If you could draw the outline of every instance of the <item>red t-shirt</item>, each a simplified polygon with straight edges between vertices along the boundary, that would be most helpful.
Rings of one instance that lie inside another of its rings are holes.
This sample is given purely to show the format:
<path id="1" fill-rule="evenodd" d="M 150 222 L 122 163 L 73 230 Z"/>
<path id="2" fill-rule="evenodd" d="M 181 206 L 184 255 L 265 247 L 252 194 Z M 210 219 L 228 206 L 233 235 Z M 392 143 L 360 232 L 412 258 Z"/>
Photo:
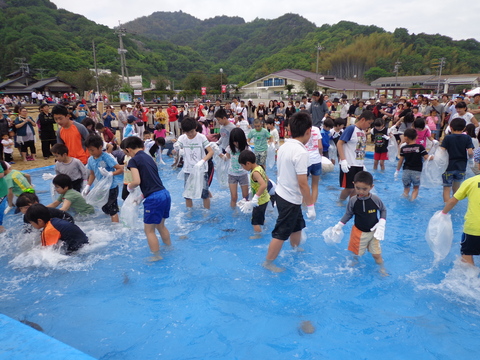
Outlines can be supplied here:
<path id="1" fill-rule="evenodd" d="M 83 164 L 87 163 L 89 155 L 87 151 L 83 149 L 82 142 L 82 137 L 76 126 L 72 124 L 68 129 L 61 127 L 60 130 L 60 137 L 63 141 L 67 147 L 69 151 L 69 155 L 80 160 Z"/>

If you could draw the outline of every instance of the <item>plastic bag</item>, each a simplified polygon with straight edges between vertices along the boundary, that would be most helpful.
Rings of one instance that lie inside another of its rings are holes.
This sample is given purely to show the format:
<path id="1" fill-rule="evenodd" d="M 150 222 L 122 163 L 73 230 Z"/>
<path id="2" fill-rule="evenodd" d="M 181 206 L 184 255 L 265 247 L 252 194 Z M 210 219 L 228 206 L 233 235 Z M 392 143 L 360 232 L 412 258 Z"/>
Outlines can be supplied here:
<path id="1" fill-rule="evenodd" d="M 138 219 L 138 208 L 142 200 L 143 196 L 140 187 L 136 187 L 128 196 L 125 200 L 121 208 L 120 215 L 120 221 L 127 227 L 132 228 L 137 223 Z"/>
<path id="2" fill-rule="evenodd" d="M 333 172 L 334 168 L 334 167 L 333 163 L 329 159 L 324 156 L 322 156 L 322 162 L 321 160 L 322 168 L 322 173 L 326 173 Z"/>
<path id="3" fill-rule="evenodd" d="M 202 194 L 204 178 L 204 174 L 203 167 L 194 166 L 191 171 L 189 176 L 185 184 L 185 187 L 183 193 L 183 197 L 189 199 L 200 199 Z"/>
<path id="4" fill-rule="evenodd" d="M 91 205 L 95 207 L 101 207 L 107 203 L 109 195 L 109 191 L 111 187 L 113 181 L 113 177 L 111 173 L 104 177 L 99 181 L 96 182 L 93 188 L 85 197 L 86 202 Z"/>
<path id="5" fill-rule="evenodd" d="M 308 238 L 306 231 L 306 228 L 304 228 L 303 230 L 302 228 L 301 235 L 300 244 L 305 244 Z"/>
<path id="6" fill-rule="evenodd" d="M 266 162 L 267 168 L 271 169 L 274 167 L 275 163 L 275 156 L 276 154 L 275 143 L 270 143 L 269 145 L 268 143 L 267 156 Z"/>
<path id="7" fill-rule="evenodd" d="M 442 175 L 446 170 L 448 165 L 449 159 L 448 153 L 444 148 L 438 147 L 435 152 L 433 160 L 428 161 L 428 160 L 423 163 L 423 168 L 421 176 L 421 185 L 428 188 L 437 187 L 441 186 L 443 183 L 442 179 Z"/>
<path id="8" fill-rule="evenodd" d="M 217 180 L 220 186 L 220 188 L 228 188 L 228 170 L 230 166 L 230 159 L 226 160 L 217 155 L 214 156 L 215 170 L 215 174 L 217 178 Z"/>
<path id="9" fill-rule="evenodd" d="M 323 231 L 322 235 L 326 244 L 330 244 L 340 243 L 344 236 L 344 233 L 342 229 L 339 233 L 333 231 L 334 227 L 332 226 Z"/>
<path id="10" fill-rule="evenodd" d="M 330 144 L 328 150 L 328 155 L 329 159 L 334 159 L 334 161 L 337 157 L 337 148 L 334 142 L 332 141 L 330 141 Z M 323 167 L 323 163 L 322 161 L 322 165 Z"/>
<path id="11" fill-rule="evenodd" d="M 453 237 L 453 230 L 451 218 L 451 214 L 442 214 L 441 211 L 437 211 L 432 217 L 429 221 L 425 236 L 427 242 L 430 248 L 434 254 L 435 260 L 433 261 L 437 262 L 443 260 L 447 256 L 450 251 L 452 245 Z"/>
<path id="12" fill-rule="evenodd" d="M 387 151 L 388 149 L 388 160 L 393 163 L 394 163 L 397 161 L 398 149 L 398 145 L 395 137 L 393 136 L 391 136 L 388 142 Z"/>

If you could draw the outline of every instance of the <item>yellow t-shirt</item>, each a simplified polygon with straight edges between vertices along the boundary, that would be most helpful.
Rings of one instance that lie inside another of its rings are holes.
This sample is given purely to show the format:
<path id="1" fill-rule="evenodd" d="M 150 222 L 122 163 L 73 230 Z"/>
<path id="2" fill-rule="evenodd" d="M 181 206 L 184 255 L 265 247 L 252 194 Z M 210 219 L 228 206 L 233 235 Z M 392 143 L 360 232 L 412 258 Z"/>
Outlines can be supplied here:
<path id="1" fill-rule="evenodd" d="M 480 175 L 478 175 L 468 179 L 463 182 L 458 190 L 453 196 L 458 200 L 462 200 L 468 196 L 468 204 L 467 211 L 464 218 L 465 219 L 464 228 L 464 233 L 470 235 L 476 236 L 480 236 L 480 223 L 478 219 L 480 215 Z"/>

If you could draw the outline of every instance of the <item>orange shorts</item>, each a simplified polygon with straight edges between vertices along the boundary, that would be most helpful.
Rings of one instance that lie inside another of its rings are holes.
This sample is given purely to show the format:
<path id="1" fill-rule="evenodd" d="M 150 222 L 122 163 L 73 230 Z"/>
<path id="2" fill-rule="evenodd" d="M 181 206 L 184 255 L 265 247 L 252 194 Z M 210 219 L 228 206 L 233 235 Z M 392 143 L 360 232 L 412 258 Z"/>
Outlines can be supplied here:
<path id="1" fill-rule="evenodd" d="M 368 248 L 369 253 L 376 255 L 377 254 L 381 254 L 381 249 L 379 240 L 374 238 L 374 232 L 363 232 L 355 226 L 353 226 L 351 231 L 349 244 L 348 249 L 357 255 L 362 256 Z"/>

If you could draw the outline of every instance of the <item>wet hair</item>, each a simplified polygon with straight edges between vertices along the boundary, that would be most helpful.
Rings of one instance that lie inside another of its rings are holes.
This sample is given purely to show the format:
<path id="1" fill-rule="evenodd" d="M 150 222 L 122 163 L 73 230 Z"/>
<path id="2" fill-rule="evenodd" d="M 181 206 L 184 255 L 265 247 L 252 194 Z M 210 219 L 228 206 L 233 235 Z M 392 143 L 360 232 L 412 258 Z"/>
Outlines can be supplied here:
<path id="1" fill-rule="evenodd" d="M 383 118 L 379 118 L 375 119 L 375 120 L 373 124 L 374 127 L 383 127 L 385 124 L 385 120 L 384 122 Z"/>
<path id="2" fill-rule="evenodd" d="M 292 138 L 296 138 L 301 137 L 305 135 L 306 131 L 312 127 L 312 120 L 310 114 L 306 112 L 298 112 L 291 116 L 289 121 L 289 125 L 291 136 Z"/>
<path id="3" fill-rule="evenodd" d="M 51 153 L 54 154 L 62 155 L 67 154 L 68 156 L 68 148 L 67 146 L 63 144 L 58 143 L 54 145 L 53 145 L 51 149 Z"/>
<path id="4" fill-rule="evenodd" d="M 52 115 L 62 115 L 67 116 L 69 113 L 67 107 L 63 106 L 65 105 L 55 105 L 52 109 Z"/>
<path id="5" fill-rule="evenodd" d="M 103 148 L 104 143 L 102 138 L 98 135 L 97 135 L 91 134 L 93 135 L 89 135 L 85 141 L 85 147 L 88 147 Z"/>
<path id="6" fill-rule="evenodd" d="M 465 128 L 465 130 L 466 134 L 473 138 L 476 138 L 477 136 L 475 132 L 475 125 L 470 123 Z"/>
<path id="7" fill-rule="evenodd" d="M 41 204 L 32 204 L 28 209 L 26 212 L 25 216 L 25 220 L 29 222 L 33 222 L 37 224 L 38 224 L 38 220 L 43 220 L 44 224 L 50 221 L 51 220 L 51 216 L 49 211 L 47 207 Z"/>
<path id="8" fill-rule="evenodd" d="M 363 119 L 368 121 L 371 120 L 375 120 L 375 116 L 373 112 L 368 110 L 364 110 L 360 115 L 359 120 Z"/>
<path id="9" fill-rule="evenodd" d="M 334 123 L 332 119 L 328 119 L 328 118 L 324 120 L 323 125 L 325 127 L 331 129 L 334 127 Z"/>
<path id="10" fill-rule="evenodd" d="M 39 199 L 37 195 L 33 193 L 23 193 L 17 198 L 15 206 L 18 208 L 26 206 L 29 206 L 36 203 L 39 203 Z"/>
<path id="11" fill-rule="evenodd" d="M 374 185 L 373 184 L 373 177 L 370 172 L 365 171 L 361 171 L 357 173 L 356 173 L 354 177 L 354 183 L 360 182 L 370 186 Z"/>
<path id="12" fill-rule="evenodd" d="M 405 137 L 411 140 L 415 140 L 417 137 L 417 131 L 415 129 L 409 128 L 404 130 L 404 137 Z"/>
<path id="13" fill-rule="evenodd" d="M 144 141 L 138 137 L 136 136 L 133 136 L 123 139 L 120 145 L 121 149 L 126 149 L 128 148 L 133 150 L 140 149 L 144 148 Z"/>
<path id="14" fill-rule="evenodd" d="M 66 188 L 71 189 L 72 187 L 72 182 L 71 177 L 65 174 L 60 174 L 56 176 L 52 181 L 53 184 L 62 188 Z"/>
<path id="15" fill-rule="evenodd" d="M 244 131 L 240 128 L 234 128 L 230 133 L 229 140 L 229 144 L 232 154 L 236 154 L 238 152 L 236 151 L 241 152 L 247 148 L 247 140 Z M 233 143 L 237 142 L 238 143 L 238 147 Z"/>
<path id="16" fill-rule="evenodd" d="M 423 129 L 425 128 L 425 120 L 421 118 L 416 118 L 418 119 L 414 120 L 414 125 L 413 123 L 414 128 Z"/>
<path id="17" fill-rule="evenodd" d="M 248 150 L 243 150 L 240 154 L 238 158 L 238 162 L 243 165 L 246 165 L 247 162 L 254 164 L 256 163 L 256 157 L 254 153 L 252 151 Z"/>
<path id="18" fill-rule="evenodd" d="M 460 118 L 455 118 L 450 122 L 450 126 L 453 131 L 462 131 L 464 130 L 466 126 L 466 122 L 464 119 Z"/>
<path id="19" fill-rule="evenodd" d="M 95 129 L 97 130 L 101 130 L 105 128 L 105 127 L 102 123 L 98 123 L 95 125 Z"/>
<path id="20" fill-rule="evenodd" d="M 225 109 L 221 108 L 220 109 L 216 111 L 214 116 L 216 117 L 214 118 L 228 118 L 227 111 L 226 113 Z M 183 121 L 182 122 L 183 124 Z"/>
<path id="21" fill-rule="evenodd" d="M 181 123 L 181 127 L 183 132 L 187 132 L 193 130 L 197 128 L 197 121 L 191 117 L 187 117 L 183 119 Z"/>

